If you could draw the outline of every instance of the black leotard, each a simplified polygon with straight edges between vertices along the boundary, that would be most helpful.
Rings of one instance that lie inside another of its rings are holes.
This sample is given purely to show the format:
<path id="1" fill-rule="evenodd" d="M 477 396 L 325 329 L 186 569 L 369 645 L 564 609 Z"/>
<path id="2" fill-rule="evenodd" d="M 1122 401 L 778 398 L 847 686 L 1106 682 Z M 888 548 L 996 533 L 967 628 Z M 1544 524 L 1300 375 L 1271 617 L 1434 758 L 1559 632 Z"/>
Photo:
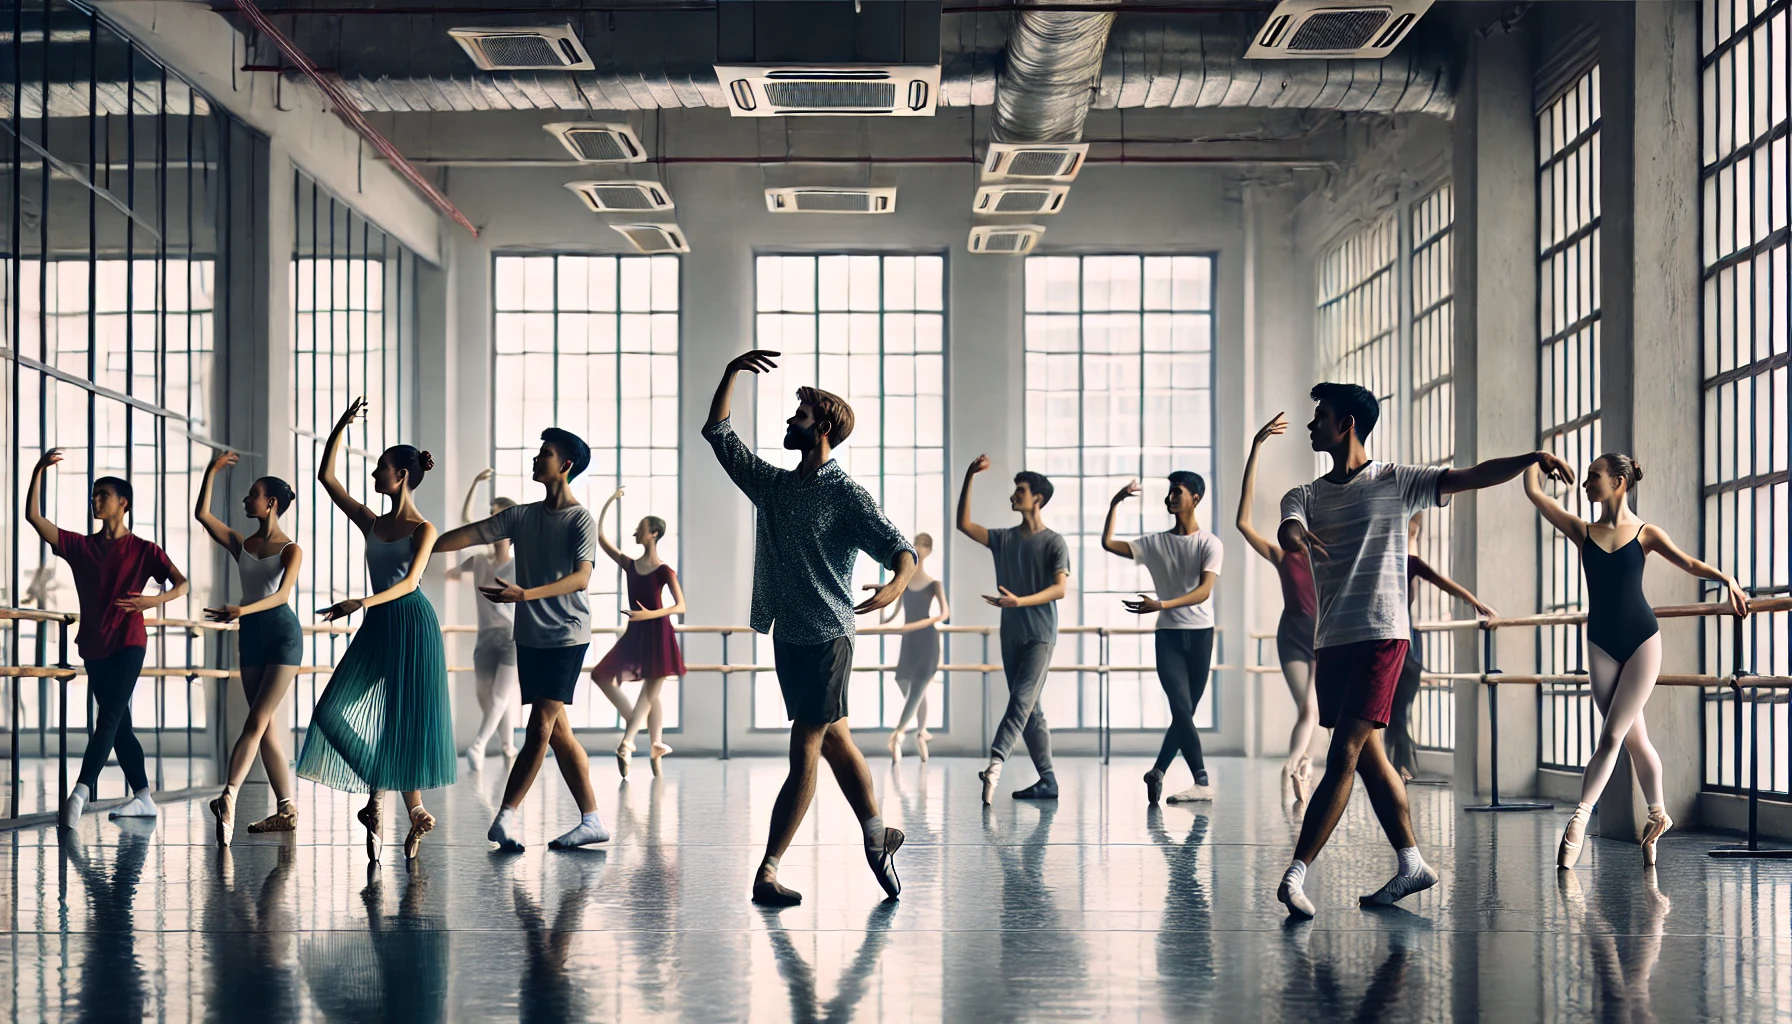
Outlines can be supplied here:
<path id="1" fill-rule="evenodd" d="M 1587 640 L 1619 662 L 1627 661 L 1640 646 L 1659 631 L 1658 622 L 1644 594 L 1642 584 L 1646 554 L 1640 542 L 1641 527 L 1629 543 L 1611 552 L 1604 551 L 1589 535 L 1582 541 L 1581 552 L 1589 605 L 1587 628 Z"/>

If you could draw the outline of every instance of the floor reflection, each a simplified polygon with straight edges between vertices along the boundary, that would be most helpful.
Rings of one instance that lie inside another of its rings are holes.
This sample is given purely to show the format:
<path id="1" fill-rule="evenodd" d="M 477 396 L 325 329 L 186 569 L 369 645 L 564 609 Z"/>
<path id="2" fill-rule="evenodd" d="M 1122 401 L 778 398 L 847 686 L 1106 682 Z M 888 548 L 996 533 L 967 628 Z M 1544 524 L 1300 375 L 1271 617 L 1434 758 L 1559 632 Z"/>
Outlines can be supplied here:
<path id="1" fill-rule="evenodd" d="M 136 953 L 136 932 L 133 919 L 143 869 L 155 827 L 155 819 L 120 818 L 114 848 L 89 850 L 77 834 L 60 832 L 62 855 L 81 881 L 89 911 L 88 937 L 82 962 L 76 1004 L 80 1021 L 142 1021 L 148 1004 L 144 968 Z"/>
<path id="2" fill-rule="evenodd" d="M 399 1020 L 427 1023 L 446 1020 L 450 937 L 443 920 L 427 912 L 430 881 L 422 864 L 414 861 L 407 871 L 396 915 L 387 912 L 384 872 L 378 863 L 366 867 L 366 884 L 358 894 L 367 916 L 366 931 L 312 932 L 304 942 L 301 957 L 311 997 L 327 1019 L 340 1022 Z"/>
<path id="3" fill-rule="evenodd" d="M 1147 830 L 1164 856 L 1168 870 L 1163 918 L 1157 933 L 1157 970 L 1163 1007 L 1177 1014 L 1205 1014 L 1211 1011 L 1215 970 L 1213 951 L 1212 912 L 1209 882 L 1202 877 L 1203 849 L 1210 819 L 1205 814 L 1195 814 L 1182 840 L 1174 839 L 1165 826 L 1163 809 L 1155 804 L 1147 811 Z"/>
<path id="4" fill-rule="evenodd" d="M 1598 904 L 1587 899 L 1580 877 L 1573 871 L 1558 871 L 1558 886 L 1571 915 L 1590 942 L 1599 997 L 1594 1009 L 1600 1020 L 1640 1024 L 1655 1021 L 1651 993 L 1652 974 L 1661 956 L 1667 916 L 1671 910 L 1671 900 L 1659 890 L 1657 868 L 1644 868 L 1641 890 L 1630 902 L 1629 927 L 1619 931 Z"/>
<path id="5" fill-rule="evenodd" d="M 551 924 L 524 883 L 512 880 L 510 888 L 516 917 L 522 928 L 527 959 L 520 990 L 521 1021 L 561 1022 L 584 1019 L 588 999 L 568 969 L 569 956 L 582 935 L 585 915 L 607 859 L 607 851 L 580 851 L 563 863 L 573 881 L 562 892 Z"/>
<path id="6" fill-rule="evenodd" d="M 815 972 L 793 943 L 781 919 L 782 911 L 774 908 L 760 908 L 779 973 L 789 991 L 791 1020 L 803 1024 L 842 1024 L 853 1019 L 887 942 L 892 920 L 899 904 L 896 900 L 887 900 L 872 909 L 864 924 L 864 937 L 838 984 L 835 995 L 824 1003 L 820 999 Z"/>
<path id="7" fill-rule="evenodd" d="M 279 835 L 272 868 L 252 888 L 240 878 L 235 849 L 215 850 L 219 892 L 207 902 L 201 925 L 206 933 L 210 975 L 208 1018 L 217 1022 L 264 1021 L 272 1024 L 299 1019 L 301 982 L 297 974 L 297 935 L 292 907 L 298 846 L 294 832 Z M 266 846 L 245 852 L 244 874 L 249 874 L 254 855 L 266 852 Z"/>

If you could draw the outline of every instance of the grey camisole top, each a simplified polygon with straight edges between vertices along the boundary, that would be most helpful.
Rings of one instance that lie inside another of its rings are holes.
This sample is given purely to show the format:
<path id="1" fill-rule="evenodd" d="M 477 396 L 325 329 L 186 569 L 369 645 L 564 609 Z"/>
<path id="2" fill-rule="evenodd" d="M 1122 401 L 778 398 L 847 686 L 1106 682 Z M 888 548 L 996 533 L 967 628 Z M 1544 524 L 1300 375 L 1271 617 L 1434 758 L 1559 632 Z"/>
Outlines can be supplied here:
<path id="1" fill-rule="evenodd" d="M 411 567 L 414 558 L 413 537 L 407 536 L 395 541 L 380 540 L 370 533 L 366 537 L 366 555 L 371 585 L 370 594 L 375 594 L 391 588 L 404 578 Z"/>
<path id="2" fill-rule="evenodd" d="M 245 546 L 240 548 L 236 559 L 243 593 L 241 603 L 247 605 L 272 596 L 280 587 L 284 574 L 282 555 L 289 543 L 272 553 L 264 556 L 257 556 L 249 552 Z"/>

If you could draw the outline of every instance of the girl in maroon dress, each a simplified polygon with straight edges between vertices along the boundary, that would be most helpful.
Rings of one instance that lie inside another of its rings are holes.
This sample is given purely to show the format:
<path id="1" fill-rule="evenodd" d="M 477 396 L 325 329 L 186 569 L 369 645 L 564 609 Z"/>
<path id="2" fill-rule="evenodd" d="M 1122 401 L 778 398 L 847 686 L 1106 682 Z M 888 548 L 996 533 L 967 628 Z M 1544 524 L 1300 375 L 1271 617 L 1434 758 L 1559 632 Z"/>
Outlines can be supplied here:
<path id="1" fill-rule="evenodd" d="M 657 544 L 667 530 L 664 520 L 652 515 L 641 519 L 633 538 L 644 549 L 640 559 L 628 557 L 607 539 L 602 528 L 610 508 L 624 495 L 620 487 L 607 501 L 598 517 L 598 542 L 603 551 L 624 570 L 629 606 L 627 628 L 616 644 L 592 670 L 592 679 L 624 719 L 623 737 L 615 752 L 621 776 L 627 778 L 635 747 L 634 737 L 645 724 L 651 739 L 650 758 L 654 776 L 661 775 L 661 758 L 672 749 L 662 742 L 660 690 L 666 676 L 682 676 L 686 670 L 670 616 L 685 613 L 684 596 L 676 572 L 659 558 Z M 624 681 L 642 681 L 638 699 L 631 703 L 618 684 Z M 661 593 L 669 588 L 674 603 L 662 608 Z"/>

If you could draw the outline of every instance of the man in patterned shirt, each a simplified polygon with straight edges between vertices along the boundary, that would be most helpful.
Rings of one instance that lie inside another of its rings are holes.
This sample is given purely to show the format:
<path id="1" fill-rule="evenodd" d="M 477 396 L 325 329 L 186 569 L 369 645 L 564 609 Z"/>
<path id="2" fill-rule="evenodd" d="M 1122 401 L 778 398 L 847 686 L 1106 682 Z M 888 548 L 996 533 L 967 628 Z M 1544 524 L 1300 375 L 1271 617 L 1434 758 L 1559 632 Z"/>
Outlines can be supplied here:
<path id="1" fill-rule="evenodd" d="M 855 422 L 851 407 L 838 396 L 809 386 L 798 389 L 799 408 L 789 419 L 783 447 L 802 453 L 797 470 L 779 469 L 754 455 L 733 431 L 729 422 L 733 382 L 742 369 L 756 374 L 775 367 L 776 352 L 755 349 L 731 361 L 724 372 L 703 431 L 727 474 L 756 507 L 756 550 L 751 616 L 753 630 L 774 634 L 774 661 L 791 725 L 791 770 L 774 804 L 768 845 L 752 889 L 753 901 L 778 907 L 799 904 L 802 895 L 777 883 L 777 869 L 815 793 L 818 760 L 825 757 L 864 830 L 866 859 L 890 898 L 901 891 L 892 858 L 905 839 L 902 830 L 883 826 L 867 765 L 851 737 L 847 714 L 847 686 L 853 661 L 855 615 L 880 610 L 900 598 L 916 568 L 915 549 L 888 520 L 871 496 L 832 459 L 832 448 L 846 440 Z M 890 580 L 855 608 L 851 599 L 853 566 L 861 549 L 894 573 Z"/>

